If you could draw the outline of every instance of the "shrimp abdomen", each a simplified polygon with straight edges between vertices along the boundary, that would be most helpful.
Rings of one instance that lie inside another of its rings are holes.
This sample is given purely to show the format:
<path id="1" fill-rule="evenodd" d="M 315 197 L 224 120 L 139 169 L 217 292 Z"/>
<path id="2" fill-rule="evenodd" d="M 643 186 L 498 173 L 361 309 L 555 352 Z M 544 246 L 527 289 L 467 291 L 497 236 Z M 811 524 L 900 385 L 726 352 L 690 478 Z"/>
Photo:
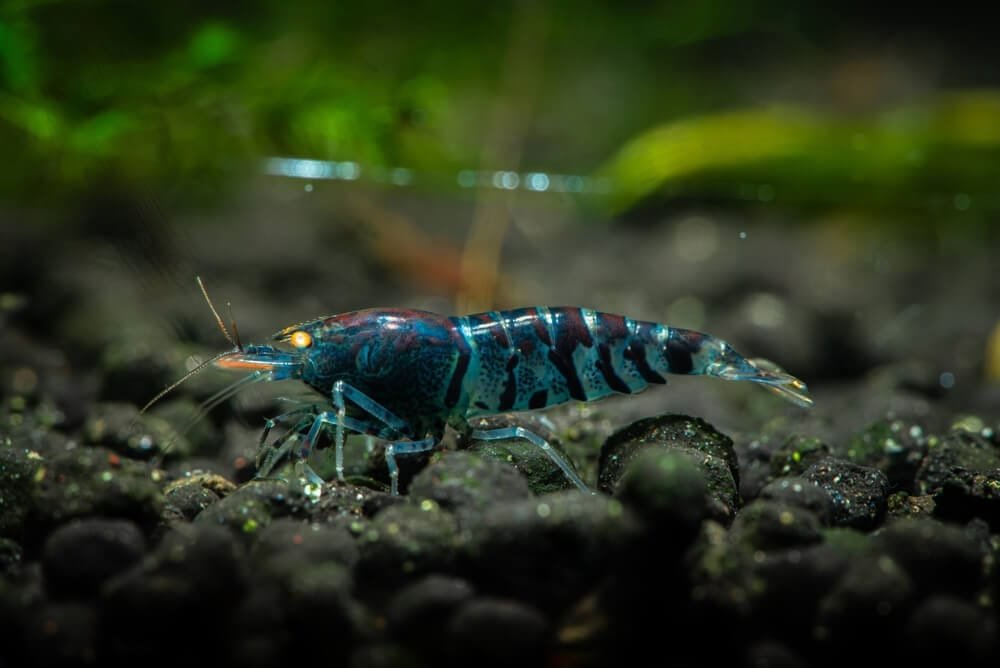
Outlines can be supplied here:
<path id="1" fill-rule="evenodd" d="M 467 416 L 499 412 L 527 410 L 556 405 L 570 400 L 591 401 L 615 394 L 632 394 L 642 391 L 650 384 L 666 384 L 665 374 L 695 372 L 688 340 L 678 334 L 683 332 L 658 323 L 633 320 L 623 316 L 576 307 L 529 307 L 514 310 L 489 312 L 454 318 L 475 352 L 477 379 L 465 385 L 468 391 Z"/>

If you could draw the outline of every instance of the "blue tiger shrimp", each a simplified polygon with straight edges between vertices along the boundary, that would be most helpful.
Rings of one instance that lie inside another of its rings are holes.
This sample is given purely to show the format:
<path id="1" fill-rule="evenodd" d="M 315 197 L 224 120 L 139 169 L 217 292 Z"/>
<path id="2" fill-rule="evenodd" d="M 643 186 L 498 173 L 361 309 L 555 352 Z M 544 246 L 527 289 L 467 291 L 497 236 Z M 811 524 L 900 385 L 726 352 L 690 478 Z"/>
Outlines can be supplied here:
<path id="1" fill-rule="evenodd" d="M 573 306 L 538 306 L 457 316 L 400 308 L 373 308 L 326 316 L 287 327 L 272 335 L 273 344 L 245 346 L 232 338 L 209 300 L 215 318 L 234 348 L 206 361 L 152 399 L 146 407 L 205 366 L 250 373 L 218 394 L 213 405 L 253 382 L 293 380 L 303 383 L 327 400 L 328 405 L 299 407 L 267 421 L 261 440 L 261 450 L 271 429 L 278 424 L 292 424 L 289 434 L 306 434 L 297 439 L 284 438 L 280 449 L 273 445 L 256 474 L 265 477 L 279 460 L 291 455 L 305 477 L 314 485 L 325 482 L 304 463 L 323 430 L 333 428 L 336 478 L 344 481 L 344 447 L 347 432 L 372 436 L 384 441 L 392 494 L 399 494 L 397 456 L 432 450 L 442 439 L 446 425 L 479 440 L 523 438 L 539 447 L 578 489 L 591 491 L 569 464 L 544 438 L 520 426 L 474 431 L 468 421 L 477 417 L 547 408 L 573 400 L 589 402 L 617 394 L 636 394 L 652 384 L 664 385 L 668 374 L 697 375 L 755 383 L 804 408 L 812 404 L 805 382 L 771 365 L 746 358 L 725 341 L 705 333 Z"/>

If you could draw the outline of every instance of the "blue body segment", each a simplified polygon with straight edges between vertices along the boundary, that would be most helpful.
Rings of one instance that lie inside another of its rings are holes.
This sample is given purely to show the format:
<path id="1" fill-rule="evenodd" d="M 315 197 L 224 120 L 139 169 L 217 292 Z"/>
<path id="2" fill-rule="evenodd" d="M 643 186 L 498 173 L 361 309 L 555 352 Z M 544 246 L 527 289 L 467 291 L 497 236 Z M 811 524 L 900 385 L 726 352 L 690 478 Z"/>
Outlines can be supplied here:
<path id="1" fill-rule="evenodd" d="M 296 326 L 295 331 L 306 330 L 312 337 L 313 344 L 306 352 L 300 379 L 328 398 L 338 380 L 347 383 L 361 393 L 376 400 L 405 423 L 405 427 L 393 430 L 411 438 L 421 437 L 428 432 L 440 435 L 453 411 L 447 404 L 450 382 L 462 353 L 469 347 L 449 318 L 431 313 L 400 309 L 370 309 L 331 317 Z M 288 329 L 275 335 L 279 340 L 284 339 Z"/>
<path id="2" fill-rule="evenodd" d="M 617 393 L 628 394 L 643 390 L 651 383 L 666 383 L 663 374 L 673 372 L 664 348 L 672 333 L 669 327 L 576 307 L 532 307 L 503 312 L 492 312 L 452 318 L 473 350 L 460 406 L 467 417 L 510 411 L 532 410 L 560 404 L 570 400 L 591 401 Z"/>

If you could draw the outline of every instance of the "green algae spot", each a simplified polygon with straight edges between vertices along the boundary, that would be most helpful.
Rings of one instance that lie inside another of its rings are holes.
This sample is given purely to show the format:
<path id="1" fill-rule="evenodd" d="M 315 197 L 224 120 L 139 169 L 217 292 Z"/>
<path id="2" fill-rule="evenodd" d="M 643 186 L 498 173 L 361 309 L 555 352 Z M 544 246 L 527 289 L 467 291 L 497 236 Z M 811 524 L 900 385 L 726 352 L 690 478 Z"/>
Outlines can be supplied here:
<path id="1" fill-rule="evenodd" d="M 421 503 L 419 507 L 422 512 L 432 513 L 436 513 L 441 511 L 441 507 L 437 502 L 432 499 L 424 499 Z"/>
<path id="2" fill-rule="evenodd" d="M 610 499 L 607 505 L 607 512 L 608 516 L 612 518 L 616 518 L 621 517 L 624 511 L 624 507 L 622 503 L 615 499 Z"/>

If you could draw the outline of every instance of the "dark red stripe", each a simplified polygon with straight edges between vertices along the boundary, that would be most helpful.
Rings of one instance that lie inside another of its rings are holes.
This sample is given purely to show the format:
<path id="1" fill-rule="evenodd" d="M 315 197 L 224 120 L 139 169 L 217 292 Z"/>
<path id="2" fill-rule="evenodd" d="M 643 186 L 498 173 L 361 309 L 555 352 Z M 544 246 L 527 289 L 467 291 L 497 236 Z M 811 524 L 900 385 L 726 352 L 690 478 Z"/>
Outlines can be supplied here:
<path id="1" fill-rule="evenodd" d="M 506 331 L 502 322 L 503 314 L 498 312 L 478 314 L 478 320 L 487 324 L 489 332 L 497 344 L 504 349 L 508 349 L 512 347 L 512 343 L 508 337 Z"/>
<path id="2" fill-rule="evenodd" d="M 509 359 L 506 369 L 508 375 L 504 389 L 500 397 L 499 402 L 498 411 L 504 411 L 509 410 L 513 405 L 516 398 L 516 391 L 517 387 L 515 371 L 519 361 L 519 356 L 515 355 Z"/>
<path id="3" fill-rule="evenodd" d="M 615 372 L 611 360 L 611 351 L 607 344 L 602 343 L 598 348 L 599 358 L 597 361 L 596 366 L 601 373 L 605 381 L 609 387 L 617 392 L 627 394 L 631 393 L 631 389 Z"/>
<path id="4" fill-rule="evenodd" d="M 624 358 L 633 362 L 641 376 L 647 383 L 664 384 L 668 383 L 665 378 L 650 367 L 646 358 L 645 347 L 643 343 L 637 339 L 633 339 L 623 353 Z"/>
<path id="5" fill-rule="evenodd" d="M 529 400 L 529 409 L 537 409 L 547 406 L 548 390 L 539 390 L 533 394 Z"/>
<path id="6" fill-rule="evenodd" d="M 444 401 L 447 408 L 452 408 L 457 404 L 460 397 L 463 382 L 471 361 L 472 347 L 465 337 L 463 323 L 468 324 L 471 329 L 472 324 L 471 319 L 465 319 L 465 323 L 461 317 L 450 321 L 449 331 L 451 342 L 458 351 L 459 355 L 449 382 Z"/>
<path id="7" fill-rule="evenodd" d="M 460 354 L 451 377 L 445 399 L 445 405 L 449 408 L 453 408 L 457 403 L 460 396 L 463 381 L 469 366 L 471 356 L 468 350 L 464 350 Z"/>
<path id="8" fill-rule="evenodd" d="M 565 359 L 572 359 L 574 352 L 579 344 L 588 348 L 595 344 L 579 308 L 560 307 L 552 311 L 554 318 L 554 328 L 556 332 L 556 349 Z"/>
<path id="9" fill-rule="evenodd" d="M 597 321 L 601 329 L 603 341 L 612 341 L 616 339 L 624 339 L 629 333 L 624 316 L 599 312 L 596 315 Z"/>
<path id="10" fill-rule="evenodd" d="M 671 332 L 665 347 L 666 355 L 672 372 L 679 374 L 688 374 L 693 368 L 693 363 L 691 351 L 687 342 L 677 337 Z"/>
<path id="11" fill-rule="evenodd" d="M 570 396 L 575 399 L 582 401 L 586 401 L 587 397 L 583 389 L 582 385 L 575 369 L 572 364 L 563 357 L 555 350 L 550 350 L 548 358 L 553 365 L 560 373 L 565 378 Z"/>
<path id="12" fill-rule="evenodd" d="M 533 307 L 524 309 L 525 313 L 531 317 L 531 323 L 537 337 L 541 342 L 550 347 L 553 345 L 546 324 L 540 315 L 537 308 Z"/>

